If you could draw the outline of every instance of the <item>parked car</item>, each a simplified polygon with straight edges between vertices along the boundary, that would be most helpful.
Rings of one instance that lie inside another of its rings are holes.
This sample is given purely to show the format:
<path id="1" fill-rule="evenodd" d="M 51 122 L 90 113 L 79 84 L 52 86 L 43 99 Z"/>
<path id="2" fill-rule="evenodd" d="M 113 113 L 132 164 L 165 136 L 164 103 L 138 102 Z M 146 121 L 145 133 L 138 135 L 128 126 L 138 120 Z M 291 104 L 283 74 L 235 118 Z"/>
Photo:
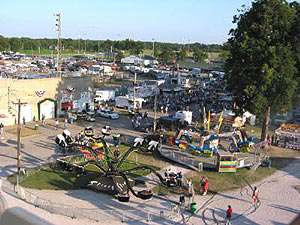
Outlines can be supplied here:
<path id="1" fill-rule="evenodd" d="M 97 113 L 99 116 L 111 119 L 117 119 L 119 118 L 119 114 L 112 111 L 111 110 L 103 109 L 104 110 L 99 110 Z"/>

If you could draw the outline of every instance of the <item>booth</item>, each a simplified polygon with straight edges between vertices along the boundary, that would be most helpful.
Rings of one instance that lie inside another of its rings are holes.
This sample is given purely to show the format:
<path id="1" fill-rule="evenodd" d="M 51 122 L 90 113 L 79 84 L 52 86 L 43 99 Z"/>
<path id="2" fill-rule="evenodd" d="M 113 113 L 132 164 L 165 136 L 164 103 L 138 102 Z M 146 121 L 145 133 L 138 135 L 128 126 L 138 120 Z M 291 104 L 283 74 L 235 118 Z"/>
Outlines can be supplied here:
<path id="1" fill-rule="evenodd" d="M 276 141 L 275 141 L 277 145 L 283 148 L 288 148 L 298 150 L 300 150 L 300 125 L 296 124 L 282 124 L 279 128 L 275 130 L 276 137 Z"/>
<path id="2" fill-rule="evenodd" d="M 227 154 L 219 154 L 218 157 L 218 162 L 217 164 L 218 172 L 236 172 L 237 170 L 237 160 L 235 155 Z"/>

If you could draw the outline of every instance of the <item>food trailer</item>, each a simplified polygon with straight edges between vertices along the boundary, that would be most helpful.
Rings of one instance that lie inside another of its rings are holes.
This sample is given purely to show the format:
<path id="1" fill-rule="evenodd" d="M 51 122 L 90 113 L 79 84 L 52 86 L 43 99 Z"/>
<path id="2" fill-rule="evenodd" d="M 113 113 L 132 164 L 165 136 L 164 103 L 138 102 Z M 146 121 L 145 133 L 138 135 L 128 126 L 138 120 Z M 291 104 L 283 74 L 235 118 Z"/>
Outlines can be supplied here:
<path id="1" fill-rule="evenodd" d="M 284 148 L 288 148 L 298 150 L 300 150 L 300 125 L 296 124 L 282 124 L 279 128 L 275 130 L 276 137 L 274 138 L 276 139 L 275 143 L 280 147 Z"/>

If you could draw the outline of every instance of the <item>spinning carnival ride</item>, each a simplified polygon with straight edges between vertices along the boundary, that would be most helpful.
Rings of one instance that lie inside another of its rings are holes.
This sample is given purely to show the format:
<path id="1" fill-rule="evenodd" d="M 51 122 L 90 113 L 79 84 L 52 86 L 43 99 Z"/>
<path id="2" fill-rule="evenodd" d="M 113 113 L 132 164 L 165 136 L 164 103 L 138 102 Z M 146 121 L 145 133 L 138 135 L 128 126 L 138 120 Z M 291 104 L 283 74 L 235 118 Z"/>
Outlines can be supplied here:
<path id="1" fill-rule="evenodd" d="M 129 173 L 140 170 L 149 170 L 158 177 L 160 182 L 165 185 L 167 185 L 166 180 L 150 166 L 142 165 L 127 169 L 123 169 L 122 166 L 132 152 L 137 151 L 151 151 L 153 147 L 144 149 L 143 144 L 150 143 L 146 140 L 140 140 L 126 151 L 121 154 L 118 148 L 113 151 L 110 149 L 103 137 L 95 136 L 92 128 L 86 128 L 84 134 L 86 135 L 79 140 L 70 142 L 66 140 L 75 140 L 71 136 L 70 132 L 66 132 L 64 131 L 62 135 L 57 135 L 56 143 L 65 148 L 70 146 L 78 148 L 82 155 L 86 160 L 81 166 L 82 169 L 88 164 L 95 166 L 100 171 L 97 175 L 97 177 L 89 182 L 88 187 L 96 191 L 108 193 L 117 197 L 119 201 L 127 202 L 130 198 L 129 193 L 130 192 L 135 196 L 144 200 L 150 199 L 153 195 L 152 190 L 146 190 L 136 191 L 133 189 L 135 181 L 128 177 Z M 154 147 L 158 147 L 157 143 Z M 152 146 L 154 146 L 152 142 Z"/>

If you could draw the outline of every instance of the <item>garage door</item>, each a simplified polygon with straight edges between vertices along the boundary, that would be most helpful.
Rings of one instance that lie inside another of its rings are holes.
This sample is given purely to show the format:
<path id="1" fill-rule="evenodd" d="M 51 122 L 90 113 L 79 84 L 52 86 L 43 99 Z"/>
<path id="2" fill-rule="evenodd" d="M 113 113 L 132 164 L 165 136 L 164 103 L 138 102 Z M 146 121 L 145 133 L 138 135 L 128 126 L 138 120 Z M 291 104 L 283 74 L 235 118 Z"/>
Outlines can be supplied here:
<path id="1" fill-rule="evenodd" d="M 32 111 L 32 106 L 29 104 L 25 104 L 27 105 L 21 105 L 21 114 L 20 112 L 21 118 L 20 116 L 21 120 L 22 122 L 25 117 L 25 121 L 28 122 L 33 120 Z"/>
<path id="2" fill-rule="evenodd" d="M 54 102 L 53 102 L 49 100 L 46 101 L 40 104 L 40 117 L 41 119 L 43 115 L 44 115 L 46 119 L 50 119 L 55 117 L 55 106 Z"/>

